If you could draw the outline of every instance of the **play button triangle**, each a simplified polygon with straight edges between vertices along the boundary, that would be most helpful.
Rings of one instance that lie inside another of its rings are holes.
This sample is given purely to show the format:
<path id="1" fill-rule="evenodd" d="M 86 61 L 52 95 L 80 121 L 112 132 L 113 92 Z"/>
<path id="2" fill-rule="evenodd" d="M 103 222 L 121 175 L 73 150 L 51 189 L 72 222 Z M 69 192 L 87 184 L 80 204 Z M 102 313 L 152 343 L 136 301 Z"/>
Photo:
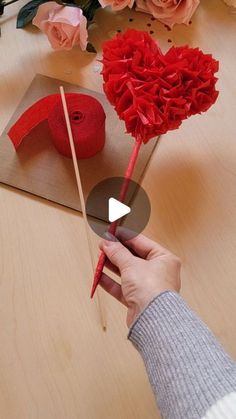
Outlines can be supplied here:
<path id="1" fill-rule="evenodd" d="M 109 222 L 113 222 L 123 217 L 129 213 L 131 212 L 131 208 L 118 200 L 114 198 L 109 198 L 108 209 L 108 214 Z"/>

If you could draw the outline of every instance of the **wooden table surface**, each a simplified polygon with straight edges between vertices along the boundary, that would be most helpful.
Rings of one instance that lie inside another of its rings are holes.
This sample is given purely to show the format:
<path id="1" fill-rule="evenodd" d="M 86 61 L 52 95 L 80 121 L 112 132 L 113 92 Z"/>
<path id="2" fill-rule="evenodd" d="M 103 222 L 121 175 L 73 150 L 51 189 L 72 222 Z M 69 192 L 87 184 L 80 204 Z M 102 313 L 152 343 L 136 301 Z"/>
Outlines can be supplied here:
<path id="1" fill-rule="evenodd" d="M 126 338 L 125 310 L 108 296 L 104 296 L 108 328 L 106 334 L 101 330 L 97 305 L 89 299 L 91 275 L 87 248 L 84 243 L 84 225 L 80 214 L 2 185 L 0 189 L 0 418 L 8 419 L 155 419 L 158 415 L 141 359 Z M 182 277 L 182 295 L 207 323 L 229 352 L 236 357 L 236 234 L 236 100 L 236 18 L 220 0 L 202 0 L 190 26 L 179 26 L 170 32 L 160 23 L 151 21 L 149 16 L 127 11 L 114 15 L 106 11 L 98 11 L 95 24 L 90 30 L 90 36 L 99 52 L 102 40 L 112 35 L 114 31 L 131 26 L 146 30 L 151 22 L 155 37 L 159 38 L 161 46 L 166 50 L 171 44 L 197 46 L 220 60 L 219 83 L 220 95 L 218 101 L 207 113 L 184 122 L 179 130 L 166 135 L 153 157 L 143 183 L 152 203 L 151 218 L 145 233 L 152 238 L 159 241 L 180 256 L 183 262 Z M 56 52 L 51 49 L 45 36 L 31 25 L 25 30 L 15 30 L 16 13 L 23 1 L 8 7 L 1 19 L 0 60 L 0 126 L 1 132 L 35 74 L 40 73 L 102 92 L 102 82 L 94 55 L 80 52 L 78 48 L 68 52 Z M 95 256 L 97 252 L 97 238 L 93 236 Z"/>

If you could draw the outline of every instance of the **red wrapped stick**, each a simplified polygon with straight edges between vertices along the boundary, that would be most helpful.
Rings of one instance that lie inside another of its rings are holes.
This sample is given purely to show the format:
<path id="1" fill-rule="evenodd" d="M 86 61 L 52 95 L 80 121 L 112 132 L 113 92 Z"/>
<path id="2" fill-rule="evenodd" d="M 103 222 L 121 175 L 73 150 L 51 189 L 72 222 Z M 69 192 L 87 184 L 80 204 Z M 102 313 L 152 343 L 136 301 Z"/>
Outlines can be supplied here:
<path id="1" fill-rule="evenodd" d="M 132 176 L 136 161 L 138 157 L 139 151 L 142 144 L 142 140 L 141 138 L 138 140 L 136 140 L 129 162 L 125 175 L 124 180 L 119 197 L 119 201 L 123 202 L 126 196 L 129 184 L 129 180 L 133 177 Z M 93 284 L 91 292 L 91 298 L 92 298 L 96 290 L 98 284 L 101 278 L 102 272 L 104 268 L 106 257 L 105 253 L 102 251 L 99 258 L 95 272 Z M 111 234 L 115 235 L 117 226 L 117 222 L 113 222 L 110 226 L 108 230 Z"/>

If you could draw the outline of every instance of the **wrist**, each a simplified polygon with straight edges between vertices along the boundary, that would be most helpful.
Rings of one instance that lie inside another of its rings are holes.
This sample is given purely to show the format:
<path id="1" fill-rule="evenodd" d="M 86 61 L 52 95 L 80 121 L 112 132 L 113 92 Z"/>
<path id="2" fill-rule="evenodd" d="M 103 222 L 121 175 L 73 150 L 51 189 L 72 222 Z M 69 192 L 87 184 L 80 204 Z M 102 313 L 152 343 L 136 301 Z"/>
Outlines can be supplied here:
<path id="1" fill-rule="evenodd" d="M 141 291 L 137 294 L 133 300 L 128 306 L 127 322 L 127 326 L 129 327 L 134 323 L 137 318 L 147 307 L 153 300 L 162 294 L 166 292 L 171 291 L 177 292 L 177 290 L 173 287 L 169 285 L 170 286 L 165 286 L 159 287 L 149 290 L 146 289 L 145 292 Z"/>

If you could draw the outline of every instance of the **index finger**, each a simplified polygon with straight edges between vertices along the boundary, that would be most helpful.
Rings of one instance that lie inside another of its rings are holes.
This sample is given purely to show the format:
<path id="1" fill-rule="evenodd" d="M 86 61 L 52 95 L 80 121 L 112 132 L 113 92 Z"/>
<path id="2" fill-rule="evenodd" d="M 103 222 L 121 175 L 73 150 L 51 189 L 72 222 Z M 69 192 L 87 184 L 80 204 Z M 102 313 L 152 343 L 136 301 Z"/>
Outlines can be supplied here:
<path id="1" fill-rule="evenodd" d="M 129 231 L 126 229 L 122 227 L 118 227 L 116 233 L 116 237 L 122 242 L 124 242 L 125 246 L 126 246 L 131 249 L 139 256 L 144 259 L 150 259 L 154 257 L 169 253 L 169 251 L 158 243 L 152 240 L 141 234 L 140 234 L 135 237 L 130 239 L 129 236 Z"/>

